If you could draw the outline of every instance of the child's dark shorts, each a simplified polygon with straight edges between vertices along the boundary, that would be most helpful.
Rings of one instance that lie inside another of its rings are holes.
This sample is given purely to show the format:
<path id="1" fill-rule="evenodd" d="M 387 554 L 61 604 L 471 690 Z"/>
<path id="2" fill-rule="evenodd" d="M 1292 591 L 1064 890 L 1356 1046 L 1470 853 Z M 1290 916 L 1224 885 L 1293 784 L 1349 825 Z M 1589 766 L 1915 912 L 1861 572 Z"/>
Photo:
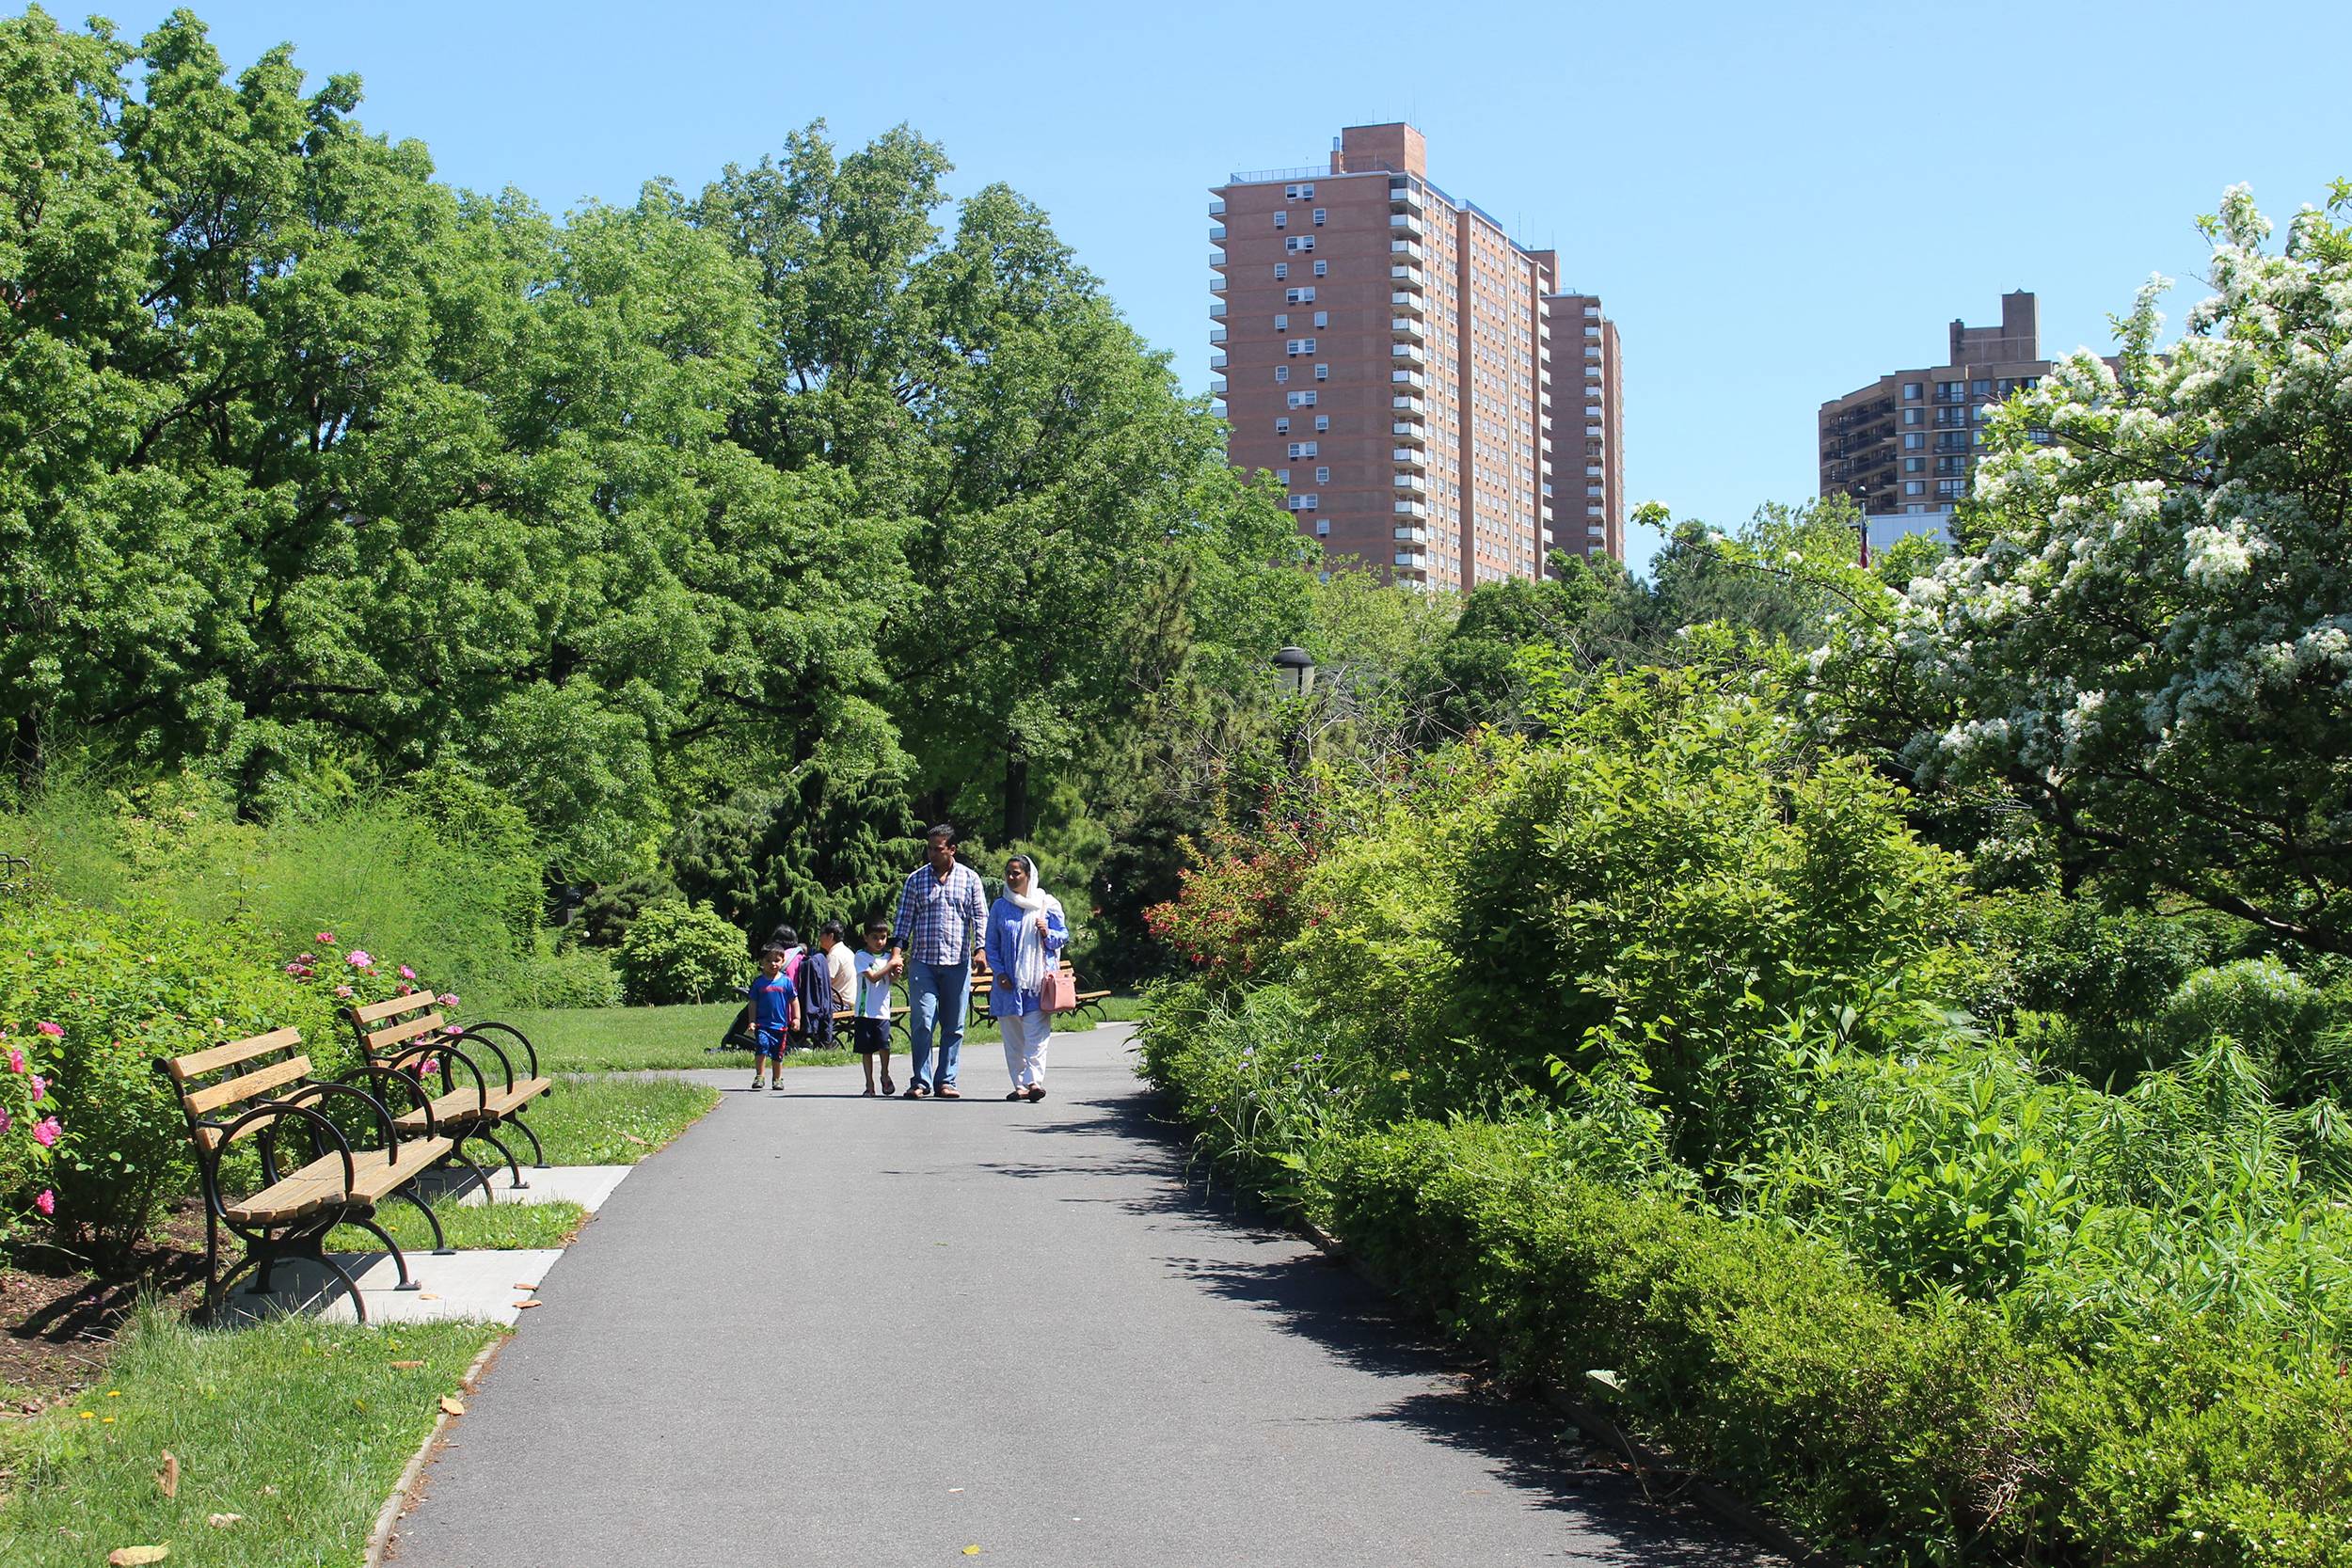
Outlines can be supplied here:
<path id="1" fill-rule="evenodd" d="M 890 1051 L 891 1020 L 884 1018 L 861 1017 L 852 1020 L 853 1049 L 861 1054 L 885 1053 Z"/>
<path id="2" fill-rule="evenodd" d="M 758 1028 L 754 1031 L 755 1059 L 781 1059 L 786 1050 L 787 1037 L 785 1031 L 779 1029 Z"/>

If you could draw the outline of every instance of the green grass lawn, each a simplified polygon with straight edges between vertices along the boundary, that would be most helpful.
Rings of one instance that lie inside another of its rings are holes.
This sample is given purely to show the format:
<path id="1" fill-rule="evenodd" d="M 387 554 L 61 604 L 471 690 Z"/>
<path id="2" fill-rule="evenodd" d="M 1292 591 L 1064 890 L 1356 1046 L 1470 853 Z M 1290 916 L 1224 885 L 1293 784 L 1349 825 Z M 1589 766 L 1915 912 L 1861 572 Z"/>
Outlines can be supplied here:
<path id="1" fill-rule="evenodd" d="M 672 1079 L 594 1075 L 560 1076 L 552 1091 L 527 1114 L 545 1148 L 550 1165 L 633 1164 L 669 1142 L 719 1103 L 719 1091 L 704 1085 Z"/>
<path id="2" fill-rule="evenodd" d="M 749 1056 L 740 1051 L 710 1051 L 725 1032 L 740 1003 L 725 1002 L 675 1006 L 537 1010 L 501 1013 L 497 1016 L 526 1033 L 537 1050 L 542 1069 L 550 1072 L 586 1072 L 749 1067 Z M 1137 999 L 1120 995 L 1104 1004 L 1114 1022 L 1140 1016 Z M 792 1066 L 834 1065 L 855 1059 L 845 1052 L 787 1058 Z M 993 1024 L 985 1021 L 967 1028 L 966 1044 L 993 1043 L 1000 1037 Z M 1060 1030 L 1090 1027 L 1089 1021 L 1061 1021 Z M 903 1034 L 896 1037 L 895 1050 L 902 1055 L 905 1042 Z"/>
<path id="3" fill-rule="evenodd" d="M 586 1218 L 586 1211 L 579 1204 L 564 1201 L 523 1203 L 507 1201 L 503 1172 L 494 1176 L 492 1192 L 500 1200 L 488 1205 L 462 1205 L 450 1198 L 433 1204 L 450 1247 L 460 1250 L 558 1249 L 565 1245 Z M 411 1205 L 396 1201 L 379 1211 L 377 1219 L 404 1250 L 413 1257 L 429 1252 L 434 1243 L 430 1227 Z M 328 1236 L 328 1250 L 381 1252 L 381 1243 L 373 1236 L 353 1227 L 340 1227 Z"/>
<path id="4" fill-rule="evenodd" d="M 358 1561 L 376 1513 L 474 1356 L 506 1330 L 472 1322 L 364 1328 L 293 1318 L 230 1330 L 200 1330 L 152 1308 L 140 1314 L 109 1365 L 107 1377 L 79 1399 L 27 1421 L 0 1423 L 0 1560 L 12 1568 L 85 1568 L 127 1546 L 168 1546 L 168 1564 L 261 1568 Z M 180 1464 L 176 1496 L 166 1497 L 155 1477 L 167 1450 Z M 231 1514 L 237 1521 L 214 1527 L 208 1517 Z"/>

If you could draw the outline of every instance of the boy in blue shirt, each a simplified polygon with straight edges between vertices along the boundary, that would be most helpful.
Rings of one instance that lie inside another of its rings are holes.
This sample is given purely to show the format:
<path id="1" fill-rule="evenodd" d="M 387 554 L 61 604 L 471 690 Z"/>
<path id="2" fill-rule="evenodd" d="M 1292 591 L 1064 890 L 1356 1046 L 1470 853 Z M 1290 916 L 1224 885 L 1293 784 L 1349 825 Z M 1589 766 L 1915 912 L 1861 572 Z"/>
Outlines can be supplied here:
<path id="1" fill-rule="evenodd" d="M 771 1090 L 780 1093 L 782 1062 L 789 1036 L 799 1025 L 799 1003 L 793 982 L 786 968 L 791 952 L 780 943 L 771 942 L 762 951 L 763 972 L 749 987 L 755 1044 L 755 1072 L 751 1087 L 755 1092 L 761 1087 L 760 1067 L 764 1061 L 768 1065 Z"/>

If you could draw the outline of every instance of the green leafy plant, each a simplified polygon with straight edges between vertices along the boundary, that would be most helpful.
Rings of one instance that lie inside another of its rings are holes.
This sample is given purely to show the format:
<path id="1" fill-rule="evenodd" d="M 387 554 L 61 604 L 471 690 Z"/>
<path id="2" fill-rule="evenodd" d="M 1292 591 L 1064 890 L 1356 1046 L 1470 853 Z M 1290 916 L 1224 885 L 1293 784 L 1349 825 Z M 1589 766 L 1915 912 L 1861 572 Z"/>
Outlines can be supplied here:
<path id="1" fill-rule="evenodd" d="M 718 996 L 739 982 L 750 968 L 744 934 L 706 904 L 691 906 L 679 899 L 649 904 L 628 928 L 616 956 L 628 1001 L 641 1004 L 699 1002 Z"/>

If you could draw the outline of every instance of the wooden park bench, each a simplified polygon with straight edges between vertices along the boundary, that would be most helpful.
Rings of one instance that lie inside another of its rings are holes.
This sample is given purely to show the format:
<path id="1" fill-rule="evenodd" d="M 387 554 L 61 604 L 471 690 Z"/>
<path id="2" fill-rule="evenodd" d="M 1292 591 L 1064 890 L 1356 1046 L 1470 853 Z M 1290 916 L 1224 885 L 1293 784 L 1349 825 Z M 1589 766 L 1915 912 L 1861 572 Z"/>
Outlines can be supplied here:
<path id="1" fill-rule="evenodd" d="M 344 1009 L 364 1060 L 373 1068 L 421 1083 L 437 1076 L 438 1091 L 394 1118 L 404 1137 L 434 1125 L 452 1141 L 451 1160 L 481 1173 L 464 1154 L 466 1144 L 476 1139 L 490 1146 L 504 1160 L 515 1191 L 528 1189 L 516 1155 L 499 1134 L 503 1129 L 520 1132 L 534 1151 L 534 1168 L 548 1168 L 543 1147 L 521 1112 L 552 1089 L 551 1080 L 540 1072 L 534 1047 L 516 1027 L 491 1020 L 452 1027 L 432 992 L 423 990 Z M 509 1038 L 525 1062 L 521 1074 L 500 1037 Z M 485 1073 L 480 1062 L 485 1056 L 496 1063 L 496 1073 Z"/>
<path id="2" fill-rule="evenodd" d="M 993 975 L 983 969 L 977 972 L 971 983 L 970 1022 L 976 1025 L 988 1018 L 988 1005 L 993 985 Z M 1096 1023 L 1107 1022 L 1107 1015 L 1103 1005 L 1113 993 L 1107 990 L 1076 992 L 1074 1013 L 1088 1016 Z M 1066 961 L 1058 965 L 1062 974 L 1074 975 L 1074 967 Z"/>
<path id="3" fill-rule="evenodd" d="M 326 1253 L 324 1241 L 338 1225 L 358 1226 L 382 1242 L 394 1260 L 402 1291 L 417 1290 L 401 1248 L 373 1218 L 380 1206 L 397 1196 L 423 1212 L 438 1252 L 448 1252 L 439 1220 L 413 1188 L 417 1178 L 454 1151 L 453 1140 L 441 1134 L 422 1096 L 418 1135 L 405 1139 L 385 1101 L 350 1083 L 314 1079 L 297 1030 L 286 1028 L 154 1063 L 175 1091 L 195 1147 L 207 1213 L 205 1310 L 213 1312 L 239 1275 L 253 1269 L 250 1294 L 267 1294 L 278 1263 L 301 1258 L 314 1261 L 343 1285 L 362 1323 L 367 1310 L 356 1280 Z M 256 1142 L 260 1185 L 245 1196 L 232 1198 L 224 1182 L 224 1158 L 232 1145 L 250 1135 Z M 244 1242 L 246 1258 L 224 1276 L 218 1270 L 222 1229 Z M 362 1068 L 362 1072 L 396 1090 L 395 1075 Z M 345 1113 L 341 1125 L 329 1109 Z"/>

